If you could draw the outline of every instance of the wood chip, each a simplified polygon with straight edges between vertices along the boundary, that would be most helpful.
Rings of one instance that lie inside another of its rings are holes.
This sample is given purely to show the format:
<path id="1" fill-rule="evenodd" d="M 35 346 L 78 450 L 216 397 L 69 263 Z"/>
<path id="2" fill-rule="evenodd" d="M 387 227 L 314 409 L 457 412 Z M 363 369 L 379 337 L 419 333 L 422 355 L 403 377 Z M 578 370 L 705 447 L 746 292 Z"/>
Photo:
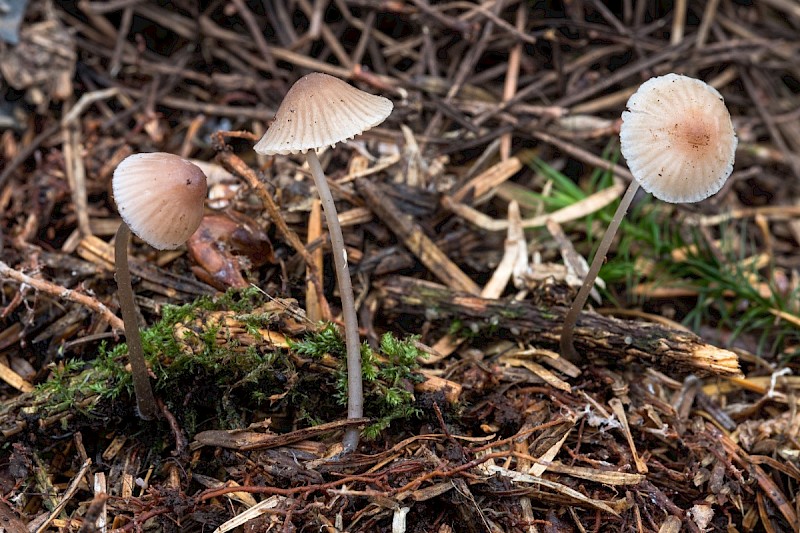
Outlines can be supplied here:
<path id="1" fill-rule="evenodd" d="M 451 195 L 450 198 L 454 203 L 459 203 L 466 199 L 469 194 L 473 199 L 477 199 L 491 191 L 514 175 L 522 169 L 522 163 L 520 159 L 516 157 L 511 157 L 496 164 L 472 179 Z"/>
<path id="2" fill-rule="evenodd" d="M 252 520 L 266 513 L 275 508 L 287 498 L 282 496 L 274 495 L 261 502 L 258 503 L 231 519 L 225 522 L 215 529 L 213 533 L 224 533 L 243 525 Z"/>
<path id="3" fill-rule="evenodd" d="M 622 429 L 627 441 L 638 472 L 642 474 L 648 473 L 648 469 L 646 463 L 640 458 L 635 446 L 634 440 L 632 436 L 623 404 L 618 398 L 612 398 L 608 403 L 614 413 L 622 425 Z"/>
<path id="4" fill-rule="evenodd" d="M 32 385 L 16 372 L 4 364 L 0 364 L 0 378 L 8 384 L 23 393 L 31 392 L 35 389 Z"/>
<path id="5" fill-rule="evenodd" d="M 565 465 L 558 462 L 548 464 L 547 470 L 555 473 L 559 473 L 608 485 L 616 486 L 635 485 L 646 479 L 646 475 L 612 471 Z"/>
<path id="6" fill-rule="evenodd" d="M 562 484 L 538 477 L 522 473 L 495 465 L 487 465 L 486 469 L 489 474 L 499 474 L 509 478 L 512 481 L 516 483 L 528 483 L 543 486 L 571 499 L 577 504 L 595 508 L 619 517 L 619 509 L 624 503 L 624 499 L 619 502 L 606 502 L 585 496 L 579 492 Z"/>
<path id="7" fill-rule="evenodd" d="M 527 360 L 519 359 L 512 357 L 501 357 L 499 362 L 515 367 L 520 367 L 525 368 L 550 385 L 560 390 L 571 391 L 571 387 L 569 384 L 558 377 L 552 372 L 535 362 Z"/>

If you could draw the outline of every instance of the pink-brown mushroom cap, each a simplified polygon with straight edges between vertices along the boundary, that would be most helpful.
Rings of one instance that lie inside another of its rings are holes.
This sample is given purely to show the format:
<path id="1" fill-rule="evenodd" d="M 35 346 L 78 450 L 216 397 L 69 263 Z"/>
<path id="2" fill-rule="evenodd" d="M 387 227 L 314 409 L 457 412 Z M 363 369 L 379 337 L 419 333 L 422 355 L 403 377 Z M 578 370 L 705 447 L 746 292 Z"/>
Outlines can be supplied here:
<path id="1" fill-rule="evenodd" d="M 621 150 L 634 177 L 644 189 L 663 201 L 678 203 L 700 201 L 718 192 L 732 172 L 737 141 L 729 113 L 719 92 L 700 80 L 676 74 L 668 74 L 647 80 L 629 99 L 627 105 L 628 111 L 623 112 L 620 132 Z"/>
<path id="2" fill-rule="evenodd" d="M 132 155 L 123 160 L 115 170 L 112 181 L 113 194 L 120 214 L 135 235 L 155 248 L 162 250 L 176 248 L 185 242 L 197 228 L 202 220 L 207 189 L 206 177 L 199 167 L 176 155 L 165 153 L 143 153 Z"/>
<path id="3" fill-rule="evenodd" d="M 329 146 L 353 137 L 383 122 L 393 110 L 393 103 L 385 98 L 364 92 L 335 77 L 321 73 L 311 73 L 297 80 L 284 97 L 272 123 L 263 137 L 254 147 L 255 151 L 265 155 L 301 153 Z"/>

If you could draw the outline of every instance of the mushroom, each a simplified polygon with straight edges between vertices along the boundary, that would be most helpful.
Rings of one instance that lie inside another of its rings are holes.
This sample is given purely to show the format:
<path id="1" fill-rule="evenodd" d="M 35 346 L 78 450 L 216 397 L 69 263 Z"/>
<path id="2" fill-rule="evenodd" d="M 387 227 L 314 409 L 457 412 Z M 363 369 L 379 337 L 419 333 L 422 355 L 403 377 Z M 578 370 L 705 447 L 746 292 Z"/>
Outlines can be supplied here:
<path id="1" fill-rule="evenodd" d="M 333 198 L 315 150 L 351 138 L 383 122 L 392 111 L 393 105 L 390 100 L 361 91 L 341 80 L 322 73 L 311 73 L 299 79 L 286 94 L 269 129 L 254 148 L 256 152 L 266 155 L 304 153 L 306 157 L 323 206 L 331 241 L 332 250 L 341 300 L 347 353 L 348 395 L 348 419 L 361 418 L 363 414 L 363 395 L 360 344 L 355 304 L 343 238 Z M 345 453 L 353 450 L 358 446 L 359 428 L 351 428 L 346 431 L 343 443 Z"/>
<path id="2" fill-rule="evenodd" d="M 634 178 L 624 195 L 599 245 L 588 273 L 567 315 L 561 332 L 560 345 L 562 354 L 575 361 L 578 357 L 573 344 L 574 328 L 618 227 L 640 185 L 658 199 L 672 203 L 691 203 L 703 200 L 719 191 L 732 172 L 737 141 L 729 113 L 719 92 L 702 81 L 682 75 L 669 74 L 647 80 L 631 97 L 626 104 L 628 110 L 623 112 L 620 131 L 621 151 Z"/>
<path id="3" fill-rule="evenodd" d="M 147 421 L 158 416 L 158 410 L 150 383 L 138 327 L 127 252 L 131 231 L 138 237 L 155 248 L 160 250 L 176 248 L 186 241 L 197 228 L 202 218 L 207 190 L 206 177 L 196 165 L 175 155 L 164 153 L 144 153 L 132 155 L 124 159 L 115 170 L 112 181 L 113 194 L 123 221 L 118 230 L 115 239 L 115 257 L 118 294 L 123 320 L 139 416 Z"/>

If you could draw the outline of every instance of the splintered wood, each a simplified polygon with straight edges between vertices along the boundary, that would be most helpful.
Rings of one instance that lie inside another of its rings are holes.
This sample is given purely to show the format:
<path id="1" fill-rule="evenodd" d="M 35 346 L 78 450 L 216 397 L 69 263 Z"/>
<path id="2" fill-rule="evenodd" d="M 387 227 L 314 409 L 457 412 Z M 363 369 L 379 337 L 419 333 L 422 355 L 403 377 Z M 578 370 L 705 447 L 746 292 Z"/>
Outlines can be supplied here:
<path id="1" fill-rule="evenodd" d="M 600 359 L 607 357 L 617 362 L 638 360 L 672 372 L 676 372 L 735 377 L 741 375 L 738 358 L 734 352 L 706 344 L 697 336 L 689 332 L 669 329 L 656 324 L 643 324 L 639 322 L 624 321 L 587 312 L 582 315 L 575 333 L 575 344 L 579 351 Z M 381 284 L 385 308 L 391 312 L 424 313 L 424 309 L 435 308 L 439 319 L 457 317 L 481 322 L 485 325 L 518 331 L 532 342 L 541 346 L 558 347 L 559 333 L 567 309 L 559 305 L 544 310 L 528 301 L 504 303 L 452 291 L 443 286 L 411 278 L 397 277 Z"/>

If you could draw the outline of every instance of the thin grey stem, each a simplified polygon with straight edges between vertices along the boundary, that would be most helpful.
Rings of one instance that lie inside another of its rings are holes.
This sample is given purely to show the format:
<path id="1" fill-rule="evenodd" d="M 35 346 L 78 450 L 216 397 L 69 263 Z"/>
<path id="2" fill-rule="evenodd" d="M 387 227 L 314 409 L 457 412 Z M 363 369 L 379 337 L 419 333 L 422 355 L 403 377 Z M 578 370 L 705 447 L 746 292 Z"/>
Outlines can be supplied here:
<path id="1" fill-rule="evenodd" d="M 330 236 L 342 307 L 347 355 L 348 395 L 348 418 L 354 419 L 363 417 L 363 394 L 360 343 L 354 297 L 347 261 L 343 238 L 333 197 L 315 151 L 310 149 L 307 153 L 307 158 L 322 204 Z M 360 434 L 359 427 L 346 429 L 343 444 L 345 453 L 355 450 L 358 445 Z"/>
<path id="2" fill-rule="evenodd" d="M 136 310 L 128 261 L 128 245 L 131 233 L 127 225 L 123 222 L 118 229 L 115 239 L 115 251 L 116 279 L 118 287 L 118 295 L 128 350 L 128 355 L 131 366 L 134 388 L 139 416 L 146 421 L 156 418 L 159 413 L 149 379 L 148 372 L 144 356 L 141 339 L 136 316 Z"/>
<path id="3" fill-rule="evenodd" d="M 565 318 L 560 337 L 560 347 L 562 356 L 573 361 L 579 361 L 579 356 L 574 347 L 573 341 L 574 331 L 578 318 L 586 302 L 615 235 L 623 218 L 627 211 L 639 187 L 638 181 L 633 180 L 627 189 L 601 241 L 582 285 Z"/>

